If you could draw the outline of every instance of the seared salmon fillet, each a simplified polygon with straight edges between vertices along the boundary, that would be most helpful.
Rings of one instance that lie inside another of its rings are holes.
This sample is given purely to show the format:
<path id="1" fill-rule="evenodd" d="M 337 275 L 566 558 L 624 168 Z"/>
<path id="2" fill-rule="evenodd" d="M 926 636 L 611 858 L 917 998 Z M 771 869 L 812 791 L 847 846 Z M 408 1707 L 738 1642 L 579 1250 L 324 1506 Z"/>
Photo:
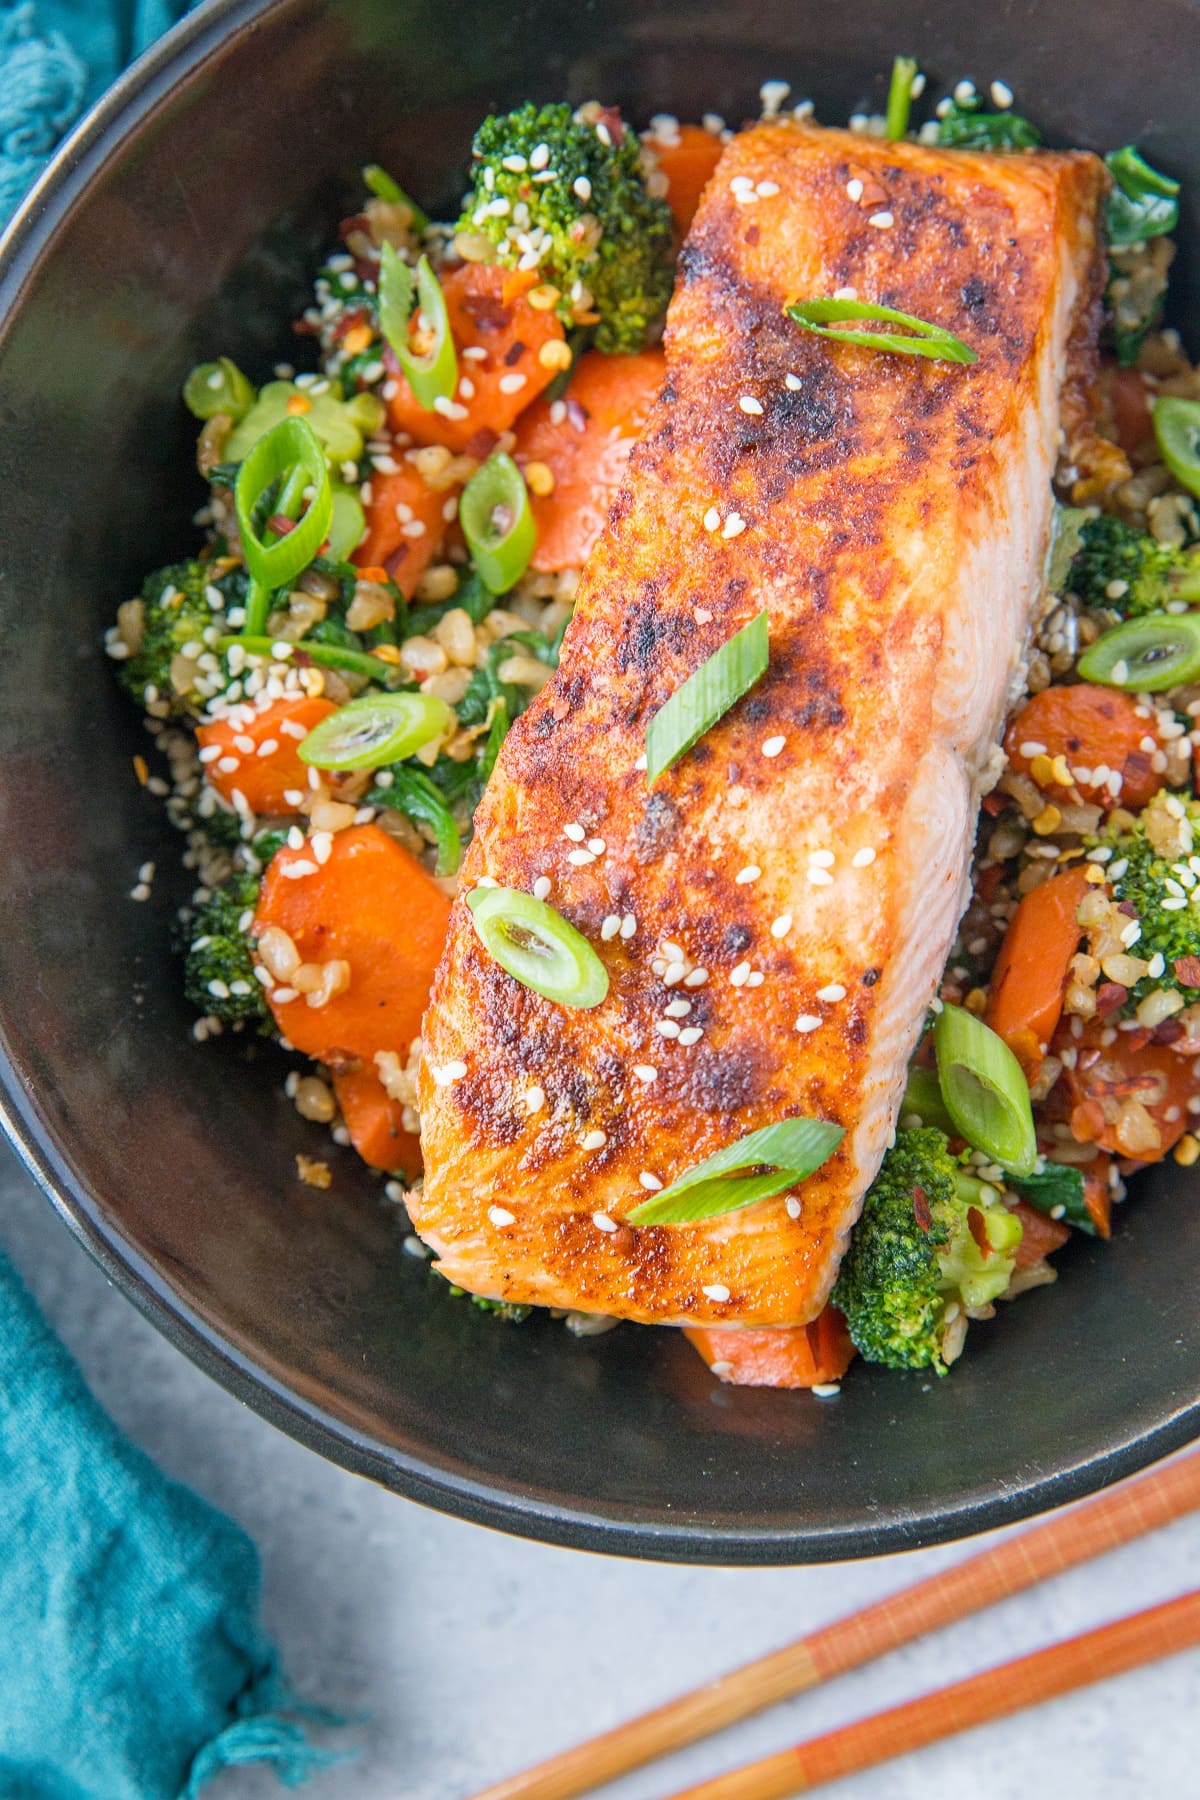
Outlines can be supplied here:
<path id="1" fill-rule="evenodd" d="M 1087 154 L 975 154 L 772 122 L 730 142 L 685 244 L 666 331 L 666 381 L 584 578 L 557 674 L 509 734 L 481 807 L 463 878 L 543 893 L 593 943 L 611 975 L 607 1000 L 591 1011 L 558 1006 L 517 984 L 484 952 L 460 894 L 425 1022 L 421 1101 L 425 1178 L 411 1217 L 450 1279 L 482 1295 L 660 1323 L 794 1325 L 817 1315 L 894 1127 L 907 1066 L 965 906 L 976 817 L 1041 593 L 1063 386 L 1089 382 L 1103 265 L 1096 219 L 1107 176 Z M 697 1224 L 634 1228 L 623 1220 L 654 1189 L 747 1132 L 795 1114 L 836 1120 L 847 1132 L 837 1154 L 794 1192 Z M 649 786 L 643 763 L 647 722 L 687 677 L 763 607 L 770 613 L 767 675 L 675 766 Z M 979 354 L 969 367 L 827 342 L 788 321 L 784 304 L 846 290 L 950 329 Z"/>

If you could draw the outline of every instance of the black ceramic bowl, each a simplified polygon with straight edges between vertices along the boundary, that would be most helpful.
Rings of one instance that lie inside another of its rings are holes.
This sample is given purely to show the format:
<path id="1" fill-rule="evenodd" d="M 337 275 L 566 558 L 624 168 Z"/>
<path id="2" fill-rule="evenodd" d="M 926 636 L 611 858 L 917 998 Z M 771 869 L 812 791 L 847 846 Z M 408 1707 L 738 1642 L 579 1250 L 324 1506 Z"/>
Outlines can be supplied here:
<path id="1" fill-rule="evenodd" d="M 300 1187 L 292 1159 L 328 1142 L 285 1101 L 274 1053 L 194 1043 L 169 940 L 179 844 L 130 770 L 146 739 L 100 651 L 100 631 L 144 573 L 192 544 L 191 426 L 176 398 L 181 376 L 196 359 L 227 351 L 257 375 L 289 350 L 287 326 L 360 162 L 377 156 L 429 203 L 454 199 L 471 128 L 489 108 L 531 96 L 612 99 L 640 122 L 656 110 L 749 116 L 764 78 L 785 77 L 831 122 L 880 97 L 894 51 L 914 51 L 936 79 L 1004 77 L 1054 140 L 1104 149 L 1133 140 L 1187 184 L 1177 306 L 1196 300 L 1200 142 L 1194 127 L 1200 15 L 1191 0 L 1142 0 L 1133 29 L 1125 0 L 1026 0 L 969 9 L 956 0 L 865 0 L 841 9 L 804 0 L 600 0 L 234 0 L 205 6 L 145 59 L 74 136 L 10 233 L 0 260 L 0 1018 L 8 1126 L 66 1221 L 136 1303 L 216 1378 L 318 1450 L 413 1497 L 481 1521 L 561 1542 L 662 1558 L 746 1562 L 840 1558 L 914 1546 L 1003 1522 L 1088 1491 L 1181 1444 L 1199 1430 L 1200 1173 L 1168 1168 L 1139 1182 L 1109 1246 L 1080 1241 L 1060 1257 L 1061 1281 L 973 1333 L 969 1354 L 945 1383 L 856 1367 L 837 1400 L 719 1387 L 677 1334 L 630 1328 L 583 1343 L 549 1322 L 504 1329 L 453 1297 L 401 1250 L 395 1220 L 352 1153 L 339 1151 L 330 1193 Z M 152 905 L 126 898 L 143 858 L 159 862 Z"/>

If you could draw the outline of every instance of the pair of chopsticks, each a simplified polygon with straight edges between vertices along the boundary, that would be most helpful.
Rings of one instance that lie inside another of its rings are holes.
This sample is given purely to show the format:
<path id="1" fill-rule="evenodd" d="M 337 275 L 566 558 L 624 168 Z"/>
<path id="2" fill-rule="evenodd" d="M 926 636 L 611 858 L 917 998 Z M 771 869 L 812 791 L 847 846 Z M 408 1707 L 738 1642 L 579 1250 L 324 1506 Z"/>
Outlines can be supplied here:
<path id="1" fill-rule="evenodd" d="M 479 1793 L 473 1800 L 568 1800 L 643 1765 L 1173 1522 L 1200 1507 L 1200 1453 L 1192 1453 L 1042 1522 L 951 1567 Z M 1043 1649 L 678 1792 L 671 1800 L 782 1800 L 992 1720 L 1200 1644 L 1200 1590 Z"/>

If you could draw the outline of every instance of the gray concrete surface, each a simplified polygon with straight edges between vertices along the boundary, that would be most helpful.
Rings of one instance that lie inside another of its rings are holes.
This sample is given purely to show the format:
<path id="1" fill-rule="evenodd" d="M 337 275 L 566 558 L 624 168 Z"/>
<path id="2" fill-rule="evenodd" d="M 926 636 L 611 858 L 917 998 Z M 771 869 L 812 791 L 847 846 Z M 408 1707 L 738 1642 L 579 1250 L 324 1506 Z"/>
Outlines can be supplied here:
<path id="1" fill-rule="evenodd" d="M 614 1561 L 513 1540 L 414 1507 L 326 1463 L 277 1432 L 203 1376 L 141 1319 L 70 1238 L 40 1194 L 0 1143 L 0 1235 L 107 1408 L 164 1468 L 237 1517 L 261 1546 L 267 1623 L 301 1694 L 370 1718 L 351 1735 L 361 1755 L 310 1784 L 312 1800 L 455 1800 L 509 1772 L 962 1555 L 962 1546 L 852 1565 L 778 1571 L 688 1569 Z M 1192 1653 L 926 1751 L 829 1790 L 859 1800 L 928 1800 L 931 1794 L 968 1794 L 975 1800 L 1124 1800 L 1152 1792 L 1179 1800 L 1200 1794 L 1200 1653 Z M 1200 1583 L 1200 1518 L 1172 1529 L 694 1749 L 611 1790 L 618 1800 L 649 1800 L 800 1738 Z M 264 1770 L 230 1772 L 210 1790 L 214 1800 L 258 1800 L 281 1791 Z"/>

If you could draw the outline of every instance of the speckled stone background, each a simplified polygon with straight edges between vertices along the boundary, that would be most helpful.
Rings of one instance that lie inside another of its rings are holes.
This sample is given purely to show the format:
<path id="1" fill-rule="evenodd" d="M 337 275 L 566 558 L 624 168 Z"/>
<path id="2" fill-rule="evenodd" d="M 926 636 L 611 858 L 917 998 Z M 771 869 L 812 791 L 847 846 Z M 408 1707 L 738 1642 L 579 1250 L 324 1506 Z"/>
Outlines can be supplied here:
<path id="1" fill-rule="evenodd" d="M 141 1319 L 78 1247 L 0 1142 L 0 1236 L 112 1415 L 167 1470 L 237 1517 L 260 1545 L 264 1567 L 266 1619 L 301 1694 L 370 1718 L 350 1735 L 361 1753 L 305 1790 L 316 1800 L 451 1800 L 963 1555 L 962 1545 L 850 1565 L 776 1571 L 689 1569 L 611 1560 L 518 1541 L 424 1511 L 330 1465 L 280 1434 L 198 1372 Z M 1194 1652 L 887 1766 L 829 1790 L 859 1800 L 928 1800 L 933 1793 L 991 1800 L 1126 1800 L 1152 1792 L 1178 1800 L 1200 1795 L 1200 1653 Z M 611 1789 L 622 1800 L 649 1800 L 797 1739 L 1200 1583 L 1200 1519 L 1193 1519 L 733 1731 Z M 282 1792 L 265 1770 L 229 1772 L 209 1790 L 214 1800 L 257 1800 Z"/>

